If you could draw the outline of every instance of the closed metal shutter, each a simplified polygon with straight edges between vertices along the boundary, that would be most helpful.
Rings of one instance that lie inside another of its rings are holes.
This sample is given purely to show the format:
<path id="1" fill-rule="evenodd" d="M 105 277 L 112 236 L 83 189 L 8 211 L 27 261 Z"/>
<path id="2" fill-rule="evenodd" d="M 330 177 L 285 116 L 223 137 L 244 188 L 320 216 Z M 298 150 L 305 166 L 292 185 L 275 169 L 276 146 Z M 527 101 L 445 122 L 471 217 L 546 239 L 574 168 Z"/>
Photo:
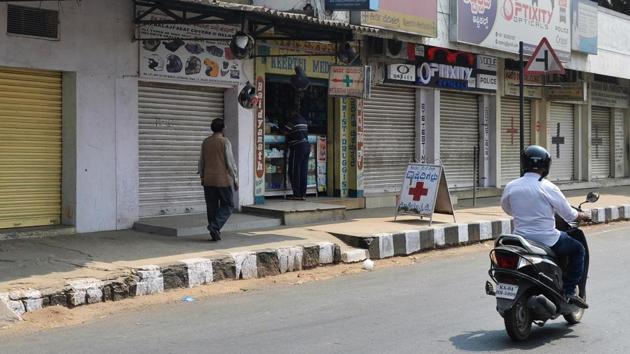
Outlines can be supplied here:
<path id="1" fill-rule="evenodd" d="M 210 133 L 211 120 L 224 116 L 224 97 L 222 89 L 139 83 L 139 124 L 140 216 L 167 215 L 200 212 L 205 210 L 204 196 L 199 177 L 196 173 L 201 144 Z"/>
<path id="2" fill-rule="evenodd" d="M 469 94 L 442 91 L 440 101 L 440 158 L 444 166 L 447 181 L 451 189 L 460 188 L 468 188 L 473 186 L 474 149 L 479 143 L 478 123 L 479 119 L 478 106 L 478 96 Z"/>
<path id="3" fill-rule="evenodd" d="M 600 178 L 607 178 L 611 176 L 610 169 L 611 162 L 610 155 L 610 142 L 611 112 L 610 108 L 592 106 L 592 113 L 591 138 L 591 166 L 592 170 L 591 177 L 595 179 Z"/>
<path id="4" fill-rule="evenodd" d="M 61 74 L 57 72 L 0 68 L 0 228 L 24 227 L 59 224 L 61 212 L 62 123 L 62 91 Z"/>
<path id="5" fill-rule="evenodd" d="M 547 130 L 549 151 L 552 158 L 551 170 L 548 179 L 552 181 L 570 181 L 574 179 L 574 126 L 573 105 L 558 103 L 551 103 Z"/>
<path id="6" fill-rule="evenodd" d="M 364 106 L 365 141 L 365 162 L 364 177 L 366 193 L 399 192 L 406 168 L 409 162 L 413 162 L 415 158 L 415 88 L 376 86 L 372 88 L 371 99 L 365 101 Z"/>
<path id="7" fill-rule="evenodd" d="M 520 107 L 518 98 L 510 97 L 503 97 L 501 100 L 501 176 L 502 184 L 504 185 L 516 178 L 520 177 Z M 531 144 L 531 100 L 525 98 L 524 109 L 524 145 L 527 146 Z"/>
<path id="8" fill-rule="evenodd" d="M 625 176 L 625 135 L 624 120 L 625 111 L 620 109 L 616 109 L 614 113 L 615 124 L 614 133 L 614 139 L 615 153 L 614 151 L 616 171 L 615 177 Z"/>

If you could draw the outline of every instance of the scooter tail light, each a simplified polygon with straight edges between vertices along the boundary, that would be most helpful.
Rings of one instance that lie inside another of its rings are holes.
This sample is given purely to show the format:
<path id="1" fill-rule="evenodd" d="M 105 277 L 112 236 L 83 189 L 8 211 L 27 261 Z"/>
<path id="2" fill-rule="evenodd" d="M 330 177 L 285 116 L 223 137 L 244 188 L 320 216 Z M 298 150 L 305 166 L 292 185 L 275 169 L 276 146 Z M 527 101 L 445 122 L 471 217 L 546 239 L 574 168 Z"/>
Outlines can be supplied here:
<path id="1" fill-rule="evenodd" d="M 511 269 L 518 269 L 520 256 L 512 253 L 506 252 L 495 251 L 491 253 L 491 260 L 493 264 L 500 268 Z"/>

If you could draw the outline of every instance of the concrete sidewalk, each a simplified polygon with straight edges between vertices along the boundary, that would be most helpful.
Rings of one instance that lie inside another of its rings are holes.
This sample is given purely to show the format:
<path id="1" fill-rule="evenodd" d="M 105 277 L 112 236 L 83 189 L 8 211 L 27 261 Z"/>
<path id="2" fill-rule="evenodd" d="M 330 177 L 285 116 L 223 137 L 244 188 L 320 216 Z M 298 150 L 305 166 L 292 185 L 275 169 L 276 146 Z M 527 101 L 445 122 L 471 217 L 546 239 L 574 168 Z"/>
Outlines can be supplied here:
<path id="1" fill-rule="evenodd" d="M 360 261 L 367 257 L 378 258 L 409 254 L 430 249 L 473 243 L 492 238 L 511 230 L 511 220 L 500 210 L 498 197 L 479 200 L 477 207 L 472 207 L 469 201 L 460 201 L 456 211 L 457 223 L 453 222 L 452 216 L 435 215 L 433 227 L 429 227 L 428 221 L 410 216 L 399 217 L 398 221 L 393 222 L 394 208 L 349 210 L 344 221 L 292 227 L 276 227 L 244 232 L 225 232 L 221 242 L 209 242 L 206 235 L 183 238 L 155 235 L 132 230 L 61 236 L 48 238 L 8 240 L 0 242 L 0 299 L 18 314 L 52 305 L 75 306 L 161 292 L 172 288 L 196 286 L 216 281 L 262 277 L 334 263 Z M 606 222 L 630 218 L 630 186 L 600 189 L 601 199 L 595 204 L 588 205 L 594 212 L 595 222 Z M 577 205 L 584 199 L 585 191 L 566 192 L 571 202 Z"/>

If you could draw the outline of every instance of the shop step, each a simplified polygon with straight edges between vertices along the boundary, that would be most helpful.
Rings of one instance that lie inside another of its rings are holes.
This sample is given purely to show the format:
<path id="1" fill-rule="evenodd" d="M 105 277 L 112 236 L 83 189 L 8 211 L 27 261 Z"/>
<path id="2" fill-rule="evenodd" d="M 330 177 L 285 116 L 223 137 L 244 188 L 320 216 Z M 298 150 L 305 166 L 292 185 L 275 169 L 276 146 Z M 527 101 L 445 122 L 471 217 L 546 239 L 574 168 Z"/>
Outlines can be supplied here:
<path id="1" fill-rule="evenodd" d="M 278 218 L 282 220 L 283 225 L 293 226 L 316 223 L 327 221 L 337 221 L 345 219 L 345 215 L 346 207 L 342 205 L 327 204 L 314 201 L 301 201 L 279 200 L 267 200 L 265 204 L 257 205 L 245 206 L 241 209 L 246 213 L 270 217 Z"/>

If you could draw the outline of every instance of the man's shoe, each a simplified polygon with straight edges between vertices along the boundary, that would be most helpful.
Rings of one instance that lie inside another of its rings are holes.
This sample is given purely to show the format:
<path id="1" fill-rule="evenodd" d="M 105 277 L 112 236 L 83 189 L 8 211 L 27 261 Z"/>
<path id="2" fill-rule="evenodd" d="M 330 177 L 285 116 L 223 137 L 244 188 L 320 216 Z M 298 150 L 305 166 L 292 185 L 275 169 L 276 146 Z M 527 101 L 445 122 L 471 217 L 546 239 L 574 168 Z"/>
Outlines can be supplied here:
<path id="1" fill-rule="evenodd" d="M 567 302 L 576 306 L 584 309 L 588 309 L 589 307 L 589 305 L 583 299 L 576 295 L 567 295 Z"/>
<path id="2" fill-rule="evenodd" d="M 211 230 L 210 233 L 212 242 L 213 241 L 220 241 L 221 239 L 220 232 L 218 231 Z"/>

